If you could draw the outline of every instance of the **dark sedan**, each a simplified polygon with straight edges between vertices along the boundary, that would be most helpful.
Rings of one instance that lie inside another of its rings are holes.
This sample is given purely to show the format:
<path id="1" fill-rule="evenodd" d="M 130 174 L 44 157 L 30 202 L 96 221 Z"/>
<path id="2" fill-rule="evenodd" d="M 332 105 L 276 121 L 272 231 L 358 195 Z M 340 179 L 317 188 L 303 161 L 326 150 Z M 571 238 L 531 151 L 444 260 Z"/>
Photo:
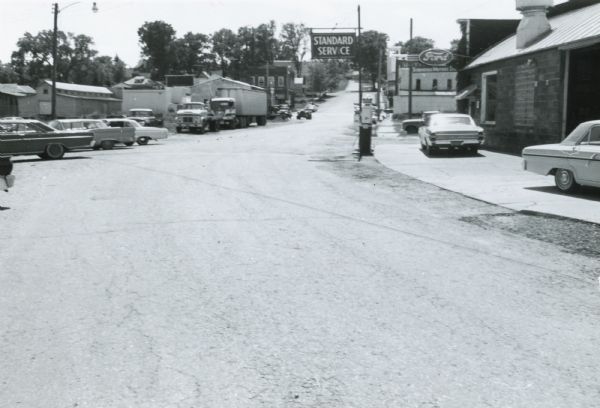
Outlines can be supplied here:
<path id="1" fill-rule="evenodd" d="M 0 155 L 10 156 L 19 155 L 31 155 L 35 154 L 44 159 L 61 159 L 67 151 L 84 148 L 91 148 L 93 140 L 93 133 L 87 131 L 83 132 L 60 132 L 45 124 L 37 120 L 17 119 L 15 120 L 0 120 Z"/>

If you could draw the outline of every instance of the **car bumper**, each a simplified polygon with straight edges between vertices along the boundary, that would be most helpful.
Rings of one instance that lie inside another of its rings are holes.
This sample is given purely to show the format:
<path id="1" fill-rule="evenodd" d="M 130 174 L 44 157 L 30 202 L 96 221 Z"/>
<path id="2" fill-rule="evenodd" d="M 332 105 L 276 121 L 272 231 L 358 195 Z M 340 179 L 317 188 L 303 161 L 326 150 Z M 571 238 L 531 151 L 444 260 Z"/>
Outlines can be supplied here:
<path id="1" fill-rule="evenodd" d="M 9 175 L 5 176 L 0 176 L 0 190 L 7 190 L 12 187 L 14 186 L 15 179 L 15 175 Z"/>
<path id="2" fill-rule="evenodd" d="M 456 148 L 467 147 L 480 146 L 483 144 L 483 140 L 473 139 L 458 140 L 454 140 L 450 139 L 451 140 L 442 140 L 428 141 L 431 146 L 442 148 Z"/>

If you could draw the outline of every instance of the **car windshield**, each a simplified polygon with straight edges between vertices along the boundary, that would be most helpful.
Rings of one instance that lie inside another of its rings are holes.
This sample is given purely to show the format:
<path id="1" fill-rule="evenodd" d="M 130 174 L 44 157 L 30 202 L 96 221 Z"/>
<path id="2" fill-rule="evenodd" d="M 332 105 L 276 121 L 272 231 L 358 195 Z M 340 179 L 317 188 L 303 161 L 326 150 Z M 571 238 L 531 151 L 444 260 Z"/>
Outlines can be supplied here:
<path id="1" fill-rule="evenodd" d="M 467 116 L 433 116 L 429 119 L 432 126 L 458 125 L 472 125 L 473 123 L 472 119 Z"/>
<path id="2" fill-rule="evenodd" d="M 581 142 L 581 141 L 586 135 L 589 128 L 589 124 L 583 123 L 578 126 L 569 134 L 567 138 L 560 143 L 562 145 L 572 146 L 576 145 Z"/>
<path id="3" fill-rule="evenodd" d="M 185 103 L 187 104 L 183 104 L 182 109 L 196 110 L 201 109 L 206 109 L 206 107 L 204 103 Z"/>

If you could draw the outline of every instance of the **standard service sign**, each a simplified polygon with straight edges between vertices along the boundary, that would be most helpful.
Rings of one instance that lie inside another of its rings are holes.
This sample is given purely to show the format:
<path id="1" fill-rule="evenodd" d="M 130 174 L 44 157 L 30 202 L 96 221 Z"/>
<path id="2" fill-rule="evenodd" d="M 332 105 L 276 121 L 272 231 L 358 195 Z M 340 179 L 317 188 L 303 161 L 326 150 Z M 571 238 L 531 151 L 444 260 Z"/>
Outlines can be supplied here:
<path id="1" fill-rule="evenodd" d="M 354 33 L 311 33 L 311 45 L 312 59 L 345 59 L 353 58 L 354 54 L 354 46 L 356 42 L 356 37 Z"/>

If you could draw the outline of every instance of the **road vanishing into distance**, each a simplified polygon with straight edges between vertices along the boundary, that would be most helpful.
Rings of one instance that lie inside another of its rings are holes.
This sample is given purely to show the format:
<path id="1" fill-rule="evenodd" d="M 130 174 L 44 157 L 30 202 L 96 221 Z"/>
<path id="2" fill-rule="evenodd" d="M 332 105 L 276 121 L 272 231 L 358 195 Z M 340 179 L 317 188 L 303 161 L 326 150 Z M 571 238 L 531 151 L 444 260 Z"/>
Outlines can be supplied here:
<path id="1" fill-rule="evenodd" d="M 181 134 L 148 146 L 70 153 L 60 161 L 41 161 L 34 157 L 15 157 L 16 186 L 8 194 L 0 193 L 0 204 L 11 209 L 0 212 L 0 408 L 143 407 L 211 408 L 254 407 L 398 407 L 431 408 L 496 407 L 600 407 L 600 265 L 597 257 L 495 226 L 494 218 L 512 216 L 509 210 L 446 191 L 385 168 L 372 158 L 356 159 L 357 143 L 352 114 L 357 93 L 345 91 L 323 103 L 311 121 L 296 120 L 202 135 Z"/>

